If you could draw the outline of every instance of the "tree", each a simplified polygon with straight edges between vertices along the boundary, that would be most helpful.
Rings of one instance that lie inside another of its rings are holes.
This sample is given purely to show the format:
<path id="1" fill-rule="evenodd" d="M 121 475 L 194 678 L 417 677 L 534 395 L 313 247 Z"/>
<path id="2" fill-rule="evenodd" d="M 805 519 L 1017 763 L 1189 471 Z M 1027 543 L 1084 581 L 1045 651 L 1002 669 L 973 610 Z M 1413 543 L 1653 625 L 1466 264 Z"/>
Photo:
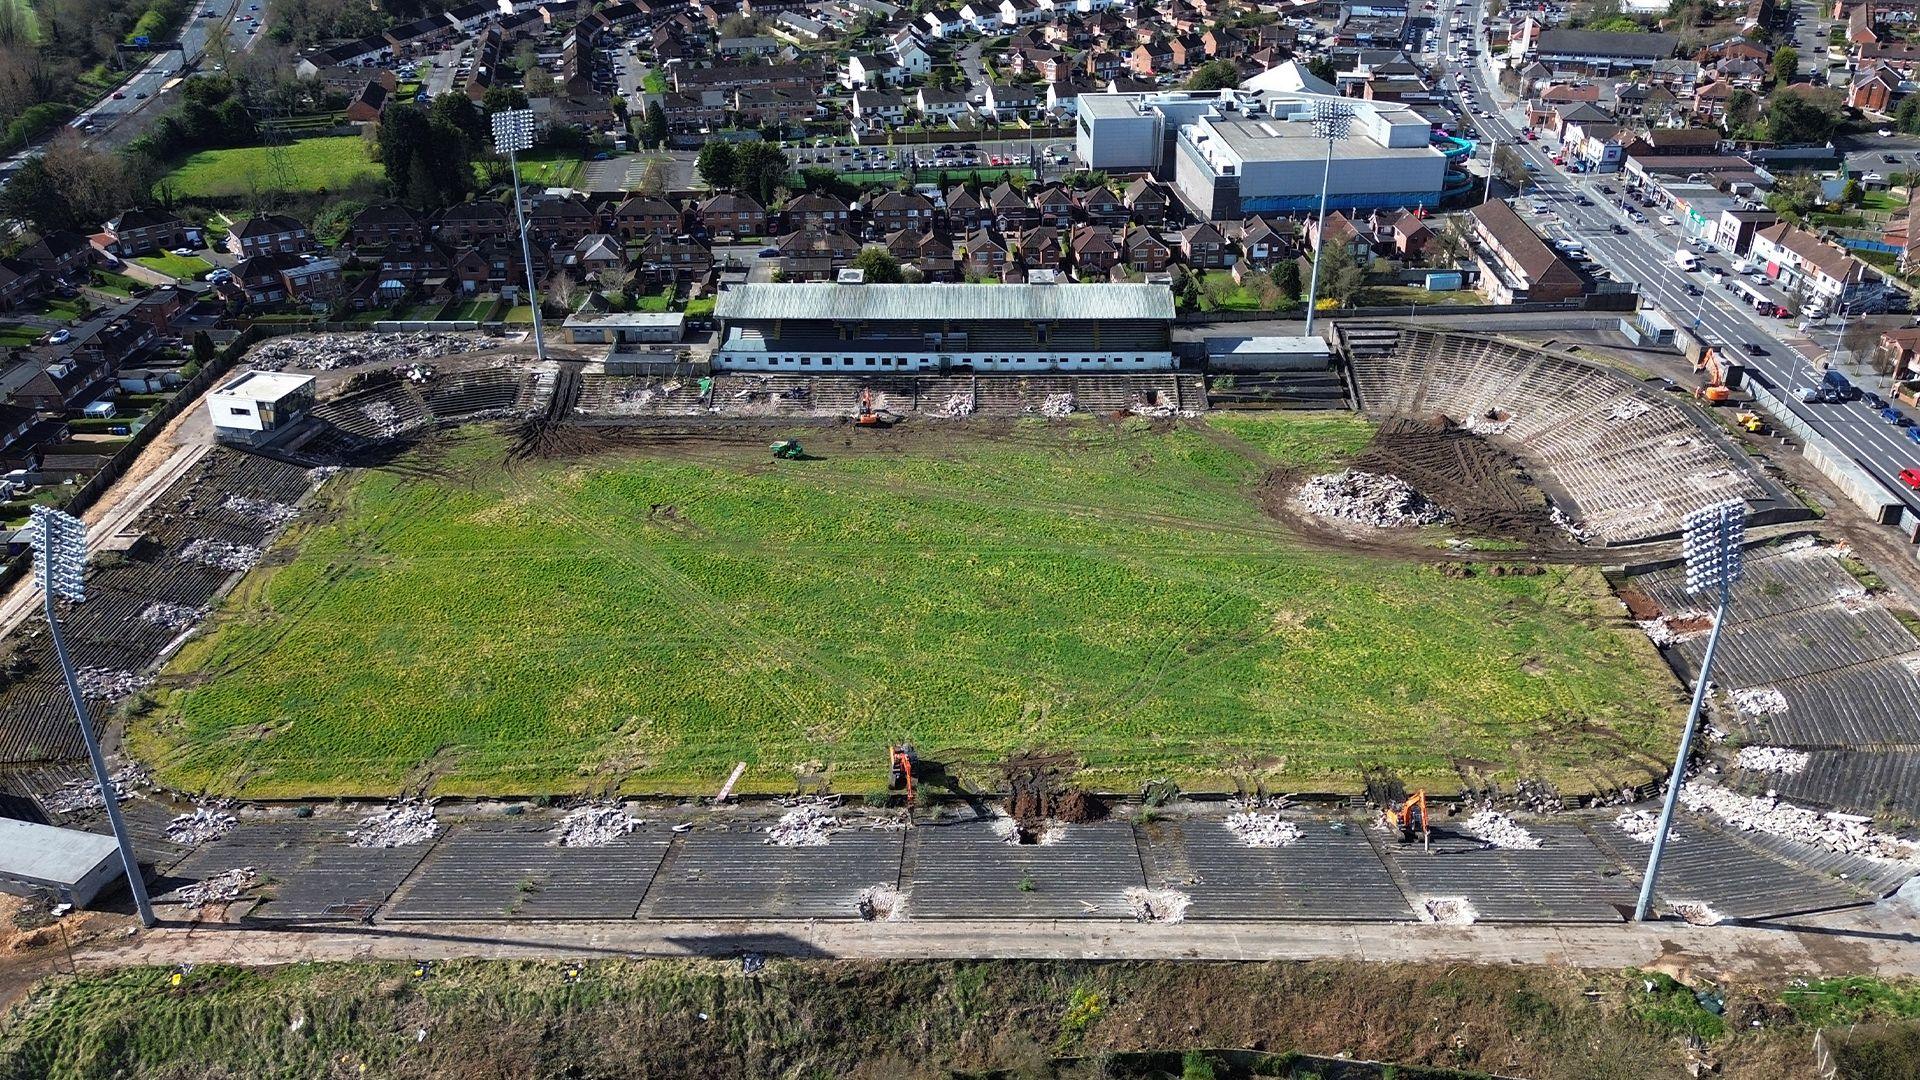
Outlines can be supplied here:
<path id="1" fill-rule="evenodd" d="M 1829 108 L 1828 96 L 1801 92 L 1798 88 L 1793 92 L 1775 92 L 1768 102 L 1763 116 L 1767 139 L 1778 144 L 1794 144 L 1817 145 L 1830 141 L 1841 121 L 1838 108 Z"/>
<path id="2" fill-rule="evenodd" d="M 537 65 L 527 70 L 524 80 L 524 90 L 530 98 L 537 98 L 551 96 L 555 86 L 554 76 L 544 68 Z"/>
<path id="3" fill-rule="evenodd" d="M 1770 208 L 1780 213 L 1796 216 L 1803 216 L 1809 213 L 1820 203 L 1820 184 L 1812 175 L 1801 173 L 1792 173 L 1778 177 L 1773 188 L 1765 200 Z"/>
<path id="4" fill-rule="evenodd" d="M 648 102 L 639 132 L 642 144 L 648 148 L 658 148 L 664 144 L 668 135 L 668 123 L 662 106 L 658 100 Z"/>
<path id="5" fill-rule="evenodd" d="M 495 83 L 486 90 L 482 103 L 484 111 L 490 115 L 496 112 L 528 108 L 529 103 L 526 93 L 519 87 L 503 83 Z"/>
<path id="6" fill-rule="evenodd" d="M 1337 70 L 1334 60 L 1329 56 L 1320 56 L 1308 61 L 1306 65 L 1307 72 L 1325 83 L 1334 84 L 1337 78 Z"/>
<path id="7" fill-rule="evenodd" d="M 398 201 L 430 211 L 464 201 L 474 185 L 468 134 L 445 115 L 431 114 L 410 102 L 387 107 L 379 122 L 377 139 L 378 157 Z"/>
<path id="8" fill-rule="evenodd" d="M 741 144 L 735 151 L 732 186 L 737 190 L 754 196 L 765 205 L 772 200 L 775 189 L 784 184 L 791 170 L 791 164 L 786 154 L 775 145 L 763 141 Z"/>
<path id="9" fill-rule="evenodd" d="M 1435 266 L 1454 266 L 1464 261 L 1470 250 L 1470 228 L 1464 215 L 1455 215 L 1448 218 L 1446 225 L 1437 233 L 1431 249 Z"/>
<path id="10" fill-rule="evenodd" d="M 562 313 L 571 312 L 578 294 L 578 284 L 570 273 L 561 272 L 553 275 L 544 288 L 541 295 L 543 309 Z"/>
<path id="11" fill-rule="evenodd" d="M 1798 72 L 1799 54 L 1793 46 L 1783 46 L 1775 51 L 1771 61 L 1771 75 L 1777 86 L 1790 83 Z"/>
<path id="12" fill-rule="evenodd" d="M 1207 61 L 1193 71 L 1186 83 L 1186 89 L 1200 91 L 1209 91 L 1233 88 L 1241 81 L 1236 64 L 1225 58 Z"/>
<path id="13" fill-rule="evenodd" d="M 1301 280 L 1297 260 L 1290 258 L 1283 258 L 1276 262 L 1270 270 L 1269 275 L 1276 289 L 1289 301 L 1297 299 L 1301 291 Z"/>
<path id="14" fill-rule="evenodd" d="M 733 143 L 715 140 L 707 142 L 702 146 L 696 159 L 695 170 L 703 182 L 709 187 L 717 190 L 732 187 L 735 177 L 736 155 Z"/>
<path id="15" fill-rule="evenodd" d="M 23 221 L 42 233 L 79 228 L 83 226 L 42 156 L 28 159 L 15 173 L 6 187 L 0 189 L 0 214 Z"/>
<path id="16" fill-rule="evenodd" d="M 901 264 L 886 248 L 879 246 L 867 246 L 849 263 L 850 268 L 865 271 L 865 282 L 877 284 L 901 283 L 904 279 Z"/>
<path id="17" fill-rule="evenodd" d="M 1515 148 L 1510 145 L 1502 144 L 1496 149 L 1492 164 L 1497 175 L 1516 191 L 1524 191 L 1533 177 L 1525 166 L 1525 161 Z"/>
<path id="18" fill-rule="evenodd" d="M 638 185 L 638 193 L 650 195 L 664 195 L 668 187 L 669 173 L 667 164 L 664 160 L 656 159 L 648 162 L 642 172 Z"/>
<path id="19" fill-rule="evenodd" d="M 1855 206 L 1860 204 L 1862 197 L 1862 189 L 1857 180 L 1849 176 L 1843 185 L 1840 200 L 1844 205 Z"/>
<path id="20" fill-rule="evenodd" d="M 596 273 L 596 284 L 605 295 L 625 297 L 633 284 L 634 274 L 632 270 L 620 267 L 608 267 Z"/>
<path id="21" fill-rule="evenodd" d="M 1920 133 L 1920 94 L 1913 94 L 1903 98 L 1893 112 L 1896 127 L 1902 132 L 1910 134 Z"/>
<path id="22" fill-rule="evenodd" d="M 1349 308 L 1354 305 L 1365 286 L 1365 272 L 1358 262 L 1351 247 L 1346 242 L 1330 242 L 1321 254 L 1320 278 L 1322 295 L 1334 299 L 1339 307 Z"/>
<path id="23" fill-rule="evenodd" d="M 204 329 L 195 332 L 191 342 L 192 358 L 196 364 L 203 366 L 212 360 L 216 351 L 216 347 L 209 334 Z"/>

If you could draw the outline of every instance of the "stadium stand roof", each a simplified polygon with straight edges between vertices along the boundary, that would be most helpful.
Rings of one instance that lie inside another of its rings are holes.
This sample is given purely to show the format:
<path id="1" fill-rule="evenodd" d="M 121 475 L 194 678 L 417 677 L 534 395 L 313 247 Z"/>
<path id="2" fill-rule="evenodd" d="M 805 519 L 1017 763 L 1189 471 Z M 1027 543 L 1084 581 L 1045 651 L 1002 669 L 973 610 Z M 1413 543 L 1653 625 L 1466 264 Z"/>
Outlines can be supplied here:
<path id="1" fill-rule="evenodd" d="M 966 284 L 849 284 L 821 282 L 748 284 L 733 287 L 718 296 L 714 317 L 725 320 L 822 319 L 845 320 L 1011 320 L 1174 319 L 1174 306 L 1170 290 L 1164 285 L 1121 283 L 986 286 Z"/>

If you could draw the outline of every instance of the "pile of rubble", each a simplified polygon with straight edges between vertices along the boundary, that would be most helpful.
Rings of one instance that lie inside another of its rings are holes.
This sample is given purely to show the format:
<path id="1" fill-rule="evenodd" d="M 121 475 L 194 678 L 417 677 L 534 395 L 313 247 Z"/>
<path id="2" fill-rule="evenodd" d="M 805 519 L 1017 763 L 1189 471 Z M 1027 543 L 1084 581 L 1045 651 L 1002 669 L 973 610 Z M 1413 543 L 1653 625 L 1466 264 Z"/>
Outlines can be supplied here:
<path id="1" fill-rule="evenodd" d="M 83 695 L 89 700 L 102 701 L 117 701 L 142 691 L 152 684 L 154 678 L 146 674 L 106 668 L 82 668 L 76 674 L 76 680 Z"/>
<path id="2" fill-rule="evenodd" d="M 1736 754 L 1735 763 L 1739 768 L 1755 772 L 1777 775 L 1797 775 L 1806 769 L 1810 761 L 1810 753 L 1786 748 L 1757 746 L 1748 746 L 1740 749 Z"/>
<path id="3" fill-rule="evenodd" d="M 1182 921 L 1191 902 L 1190 895 L 1171 889 L 1149 889 L 1141 887 L 1133 887 L 1125 890 L 1123 896 L 1129 911 L 1138 922 L 1177 923 Z"/>
<path id="4" fill-rule="evenodd" d="M 1469 925 L 1477 921 L 1477 911 L 1465 897 L 1434 897 L 1423 899 L 1415 909 L 1423 922 L 1453 925 Z"/>
<path id="5" fill-rule="evenodd" d="M 372 363 L 398 365 L 444 355 L 470 352 L 486 346 L 481 339 L 464 335 L 416 332 L 412 333 L 345 333 L 286 336 L 272 339 L 258 346 L 247 359 L 253 368 L 269 371 L 300 370 L 330 370 Z"/>
<path id="6" fill-rule="evenodd" d="M 767 843 L 779 846 L 825 846 L 831 834 L 847 826 L 838 816 L 828 812 L 826 805 L 818 802 L 805 802 L 790 809 L 772 826 L 767 829 Z"/>
<path id="7" fill-rule="evenodd" d="M 243 867 L 224 872 L 183 887 L 174 893 L 173 897 L 190 911 L 197 911 L 210 904 L 224 903 L 236 900 L 251 886 L 258 874 L 253 867 Z"/>
<path id="8" fill-rule="evenodd" d="M 1788 711 L 1788 703 L 1783 693 L 1773 687 L 1755 687 L 1732 691 L 1730 696 L 1734 708 L 1741 714 L 1751 716 L 1778 715 Z"/>
<path id="9" fill-rule="evenodd" d="M 1651 404 L 1646 401 L 1636 397 L 1626 399 L 1615 406 L 1604 415 L 1604 419 L 1615 422 L 1622 422 L 1644 415 L 1652 410 Z"/>
<path id="10" fill-rule="evenodd" d="M 1551 524 L 1562 531 L 1575 542 L 1581 544 L 1589 543 L 1591 539 L 1591 531 L 1568 515 L 1557 506 L 1550 508 L 1549 519 Z"/>
<path id="11" fill-rule="evenodd" d="M 645 822 L 630 816 L 620 803 L 595 803 L 577 807 L 563 816 L 555 828 L 552 843 L 560 847 L 595 847 L 610 844 L 629 834 Z"/>
<path id="12" fill-rule="evenodd" d="M 1700 610 L 1688 610 L 1637 623 L 1657 647 L 1665 647 L 1685 642 L 1710 631 L 1713 623 L 1713 614 Z"/>
<path id="13" fill-rule="evenodd" d="M 222 505 L 222 509 L 249 519 L 273 530 L 297 518 L 300 512 L 297 507 L 276 501 L 235 494 L 229 497 Z"/>
<path id="14" fill-rule="evenodd" d="M 1748 796 L 1720 787 L 1689 780 L 1681 789 L 1680 801 L 1689 811 L 1708 812 L 1722 821 L 1741 830 L 1763 832 L 1843 854 L 1892 861 L 1920 861 L 1920 845 L 1870 829 L 1871 818 L 1832 812 L 1824 813 L 1783 802 L 1770 793 L 1764 797 Z"/>
<path id="15" fill-rule="evenodd" d="M 140 613 L 140 618 L 145 621 L 156 624 L 171 630 L 185 630 L 197 625 L 206 613 L 203 609 L 162 601 L 155 601 L 146 605 Z"/>
<path id="16" fill-rule="evenodd" d="M 1468 417 L 1463 425 L 1468 431 L 1481 436 L 1492 436 L 1505 433 L 1511 426 L 1514 421 L 1513 415 L 1503 409 L 1492 408 Z"/>
<path id="17" fill-rule="evenodd" d="M 1510 849 L 1538 849 L 1541 845 L 1540 840 L 1505 814 L 1491 809 L 1483 809 L 1467 819 L 1462 826 L 1464 832 L 1497 848 Z"/>
<path id="18" fill-rule="evenodd" d="M 1065 419 L 1075 410 L 1075 398 L 1071 392 L 1063 393 L 1049 394 L 1038 408 L 1039 415 L 1053 419 Z"/>
<path id="19" fill-rule="evenodd" d="M 191 541 L 182 547 L 178 555 L 183 561 L 194 562 L 211 568 L 230 571 L 244 571 L 250 569 L 258 563 L 262 555 L 260 549 L 213 539 L 201 538 Z"/>
<path id="20" fill-rule="evenodd" d="M 1133 415 L 1149 418 L 1170 418 L 1179 414 L 1176 406 L 1163 392 L 1155 391 L 1150 398 L 1147 394 L 1135 394 L 1126 411 Z"/>
<path id="21" fill-rule="evenodd" d="M 1280 814 L 1262 814 L 1250 812 L 1229 814 L 1224 823 L 1226 828 L 1235 834 L 1247 846 L 1253 848 L 1276 848 L 1290 846 L 1298 842 L 1302 833 L 1296 825 L 1283 819 Z"/>
<path id="22" fill-rule="evenodd" d="M 237 825 L 237 817 L 216 806 L 200 806 L 189 813 L 176 816 L 167 825 L 165 830 L 168 841 L 187 846 L 195 846 L 221 839 Z"/>
<path id="23" fill-rule="evenodd" d="M 431 806 L 424 803 L 403 802 L 361 819 L 359 828 L 347 833 L 354 846 L 366 848 L 393 848 L 413 845 L 431 840 L 438 834 L 440 826 Z"/>
<path id="24" fill-rule="evenodd" d="M 1704 926 L 1715 926 L 1725 921 L 1725 917 L 1706 902 L 1692 901 L 1679 901 L 1670 905 L 1670 910 L 1689 924 Z"/>
<path id="25" fill-rule="evenodd" d="M 58 815 L 70 815 L 103 808 L 103 803 L 91 772 L 68 781 L 42 800 L 43 806 L 48 812 Z M 139 791 L 152 786 L 151 775 L 138 765 L 129 765 L 109 774 L 109 781 L 115 793 L 116 801 L 124 802 Z"/>
<path id="26" fill-rule="evenodd" d="M 1433 525 L 1451 520 L 1452 516 L 1399 477 L 1350 470 L 1313 477 L 1303 484 L 1295 498 L 1302 511 L 1318 516 L 1344 520 L 1379 528 L 1391 528 Z"/>
<path id="27" fill-rule="evenodd" d="M 404 428 L 397 409 L 390 401 L 376 400 L 361 406 L 360 411 L 374 426 L 374 434 L 383 437 L 390 437 L 400 434 Z"/>
<path id="28" fill-rule="evenodd" d="M 1621 813 L 1614 820 L 1614 825 L 1633 839 L 1641 843 L 1651 844 L 1657 832 L 1658 824 L 1658 815 L 1648 810 L 1634 810 Z M 1676 844 L 1682 842 L 1676 831 L 1669 829 L 1667 839 L 1668 844 Z"/>
<path id="29" fill-rule="evenodd" d="M 977 407 L 974 395 L 970 393 L 957 393 L 952 395 L 943 403 L 928 411 L 931 418 L 947 419 L 964 418 L 973 415 Z"/>
<path id="30" fill-rule="evenodd" d="M 898 921 L 904 919 L 906 914 L 906 895 L 892 885 L 880 884 L 861 889 L 856 902 L 857 910 L 861 918 L 868 921 Z"/>
<path id="31" fill-rule="evenodd" d="M 1564 799 L 1546 783 L 1538 780 L 1522 779 L 1516 783 L 1512 798 L 1515 803 L 1531 812 L 1541 814 L 1551 814 L 1563 811 L 1566 805 Z"/>

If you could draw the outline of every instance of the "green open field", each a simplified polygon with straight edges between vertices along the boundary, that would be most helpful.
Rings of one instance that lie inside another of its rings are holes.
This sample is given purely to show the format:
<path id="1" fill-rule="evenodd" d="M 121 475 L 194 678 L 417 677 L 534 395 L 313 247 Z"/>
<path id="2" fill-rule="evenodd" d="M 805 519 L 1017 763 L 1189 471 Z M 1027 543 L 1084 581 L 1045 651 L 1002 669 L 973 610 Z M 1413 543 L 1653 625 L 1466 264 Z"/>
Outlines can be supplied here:
<path id="1" fill-rule="evenodd" d="M 166 252 L 152 255 L 138 257 L 133 261 L 147 268 L 176 279 L 194 279 L 212 269 L 212 264 L 204 258 L 197 256 L 181 256 Z"/>
<path id="2" fill-rule="evenodd" d="M 422 783 L 441 793 L 527 793 L 597 789 L 710 792 L 743 759 L 750 790 L 792 790 L 797 775 L 824 775 L 841 791 L 880 788 L 884 746 L 910 738 L 928 757 L 985 780 L 984 764 L 1033 746 L 1073 750 L 1085 759 L 1084 784 L 1122 790 L 1161 775 L 1216 789 L 1253 774 L 1284 790 L 1354 790 L 1371 767 L 1438 791 L 1457 790 L 1461 768 L 1503 778 L 1544 777 L 1569 790 L 1612 788 L 1656 774 L 1678 722 L 1676 683 L 1591 568 L 1554 568 L 1539 576 L 1450 576 L 1432 565 L 1312 547 L 1260 508 L 1253 491 L 1271 466 L 1329 466 L 1364 445 L 1371 428 L 1349 415 L 1234 414 L 1158 432 L 1144 422 L 903 429 L 876 435 L 802 433 L 815 460 L 769 461 L 764 435 L 503 466 L 504 437 L 474 428 L 418 452 L 417 467 L 340 480 L 290 539 L 299 555 L 249 575 L 202 637 L 176 657 L 157 706 L 134 724 L 132 745 L 169 786 L 262 796 L 384 793 Z"/>
<path id="3" fill-rule="evenodd" d="M 163 180 L 181 198 L 240 196 L 256 190 L 274 190 L 279 182 L 269 146 L 199 151 L 189 156 Z M 286 174 L 300 191 L 339 191 L 358 180 L 379 178 L 380 166 L 368 160 L 365 142 L 358 135 L 300 139 L 286 145 Z"/>

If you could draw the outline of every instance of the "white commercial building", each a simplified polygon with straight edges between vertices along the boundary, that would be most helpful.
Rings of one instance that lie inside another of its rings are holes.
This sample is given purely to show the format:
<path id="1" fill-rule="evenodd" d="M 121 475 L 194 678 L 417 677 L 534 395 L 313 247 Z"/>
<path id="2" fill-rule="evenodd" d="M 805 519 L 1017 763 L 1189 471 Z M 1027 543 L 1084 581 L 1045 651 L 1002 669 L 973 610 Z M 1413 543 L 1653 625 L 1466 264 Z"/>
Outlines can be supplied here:
<path id="1" fill-rule="evenodd" d="M 315 380 L 312 376 L 249 370 L 212 391 L 207 397 L 207 407 L 218 440 L 251 445 L 265 443 L 303 419 L 313 404 Z"/>
<path id="2" fill-rule="evenodd" d="M 747 284 L 720 293 L 714 315 L 721 325 L 721 341 L 711 357 L 714 370 L 865 373 L 1143 372 L 1172 370 L 1176 365 L 1170 344 L 1174 310 L 1170 289 L 1162 285 L 1131 283 L 1097 284 L 853 284 L 824 282 Z"/>
<path id="3" fill-rule="evenodd" d="M 1352 114 L 1348 137 L 1334 141 L 1328 207 L 1344 211 L 1437 206 L 1449 187 L 1448 156 L 1434 146 L 1432 125 L 1401 104 L 1334 97 L 1307 91 L 1227 91 L 1081 95 L 1077 123 L 1076 153 L 1086 167 L 1111 171 L 1149 170 L 1173 181 L 1182 200 L 1195 214 L 1218 220 L 1237 220 L 1249 215 L 1309 211 L 1317 209 L 1328 148 L 1313 122 L 1315 102 L 1333 100 Z"/>

